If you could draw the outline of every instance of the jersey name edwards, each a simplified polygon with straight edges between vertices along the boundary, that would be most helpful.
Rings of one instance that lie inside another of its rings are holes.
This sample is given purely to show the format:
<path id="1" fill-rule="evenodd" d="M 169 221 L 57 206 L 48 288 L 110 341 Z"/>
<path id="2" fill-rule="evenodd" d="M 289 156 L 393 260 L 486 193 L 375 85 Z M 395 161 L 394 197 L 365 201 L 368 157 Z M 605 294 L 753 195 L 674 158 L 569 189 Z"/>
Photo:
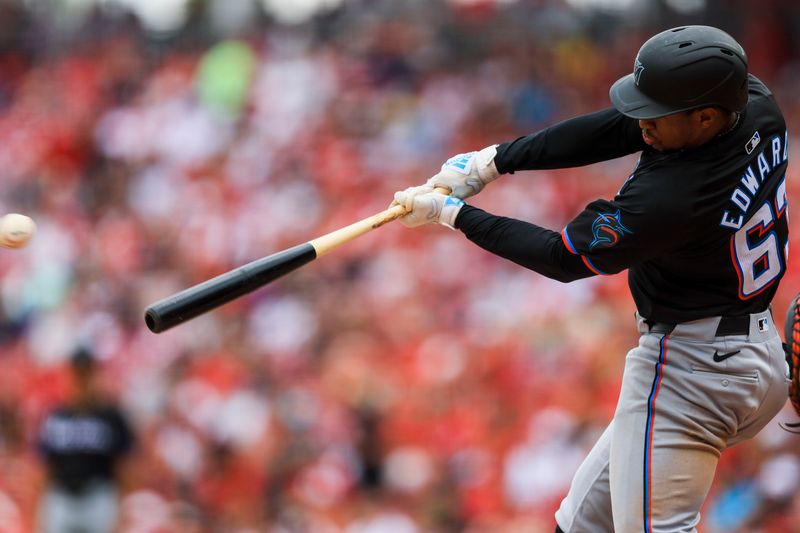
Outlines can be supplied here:
<path id="1" fill-rule="evenodd" d="M 788 160 L 788 131 L 785 131 L 783 139 L 778 135 L 773 136 L 764 146 L 753 162 L 748 165 L 740 181 L 741 185 L 736 187 L 731 196 L 730 201 L 736 206 L 723 212 L 720 225 L 739 230 L 744 222 L 744 216 L 752 201 L 756 196 L 761 184 L 771 173 L 777 167 Z M 785 203 L 785 181 L 783 181 L 776 191 L 776 202 L 778 209 Z"/>

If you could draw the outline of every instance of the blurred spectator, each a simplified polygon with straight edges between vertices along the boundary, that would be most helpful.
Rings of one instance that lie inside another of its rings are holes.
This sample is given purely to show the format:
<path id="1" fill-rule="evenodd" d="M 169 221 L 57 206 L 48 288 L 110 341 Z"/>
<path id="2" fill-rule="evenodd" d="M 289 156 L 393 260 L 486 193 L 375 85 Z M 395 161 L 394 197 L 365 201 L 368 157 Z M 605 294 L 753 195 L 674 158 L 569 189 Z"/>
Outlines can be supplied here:
<path id="1" fill-rule="evenodd" d="M 46 417 L 39 432 L 39 446 L 47 465 L 47 486 L 42 496 L 39 519 L 39 530 L 43 533 L 111 533 L 117 525 L 119 511 L 120 462 L 133 446 L 133 434 L 126 418 L 116 405 L 103 395 L 99 385 L 95 358 L 88 350 L 80 349 L 71 357 L 70 364 L 75 387 L 72 399 Z"/>

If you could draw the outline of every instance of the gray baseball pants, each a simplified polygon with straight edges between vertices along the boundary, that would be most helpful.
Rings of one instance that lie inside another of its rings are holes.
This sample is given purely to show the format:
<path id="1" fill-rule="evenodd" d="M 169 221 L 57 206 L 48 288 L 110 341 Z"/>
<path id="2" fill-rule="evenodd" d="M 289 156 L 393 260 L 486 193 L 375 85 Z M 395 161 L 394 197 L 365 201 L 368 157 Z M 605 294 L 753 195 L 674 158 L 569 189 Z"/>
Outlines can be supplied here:
<path id="1" fill-rule="evenodd" d="M 118 491 L 111 483 L 94 483 L 80 494 L 74 494 L 59 488 L 48 488 L 43 497 L 39 511 L 39 523 L 38 532 L 43 533 L 112 533 L 115 529 L 119 510 Z"/>
<path id="2" fill-rule="evenodd" d="M 788 368 L 780 338 L 768 310 L 738 321 L 738 331 L 731 331 L 729 320 L 713 317 L 675 325 L 650 324 L 637 314 L 640 344 L 628 353 L 617 408 L 613 419 L 577 472 L 568 493 L 555 515 L 559 527 L 566 533 L 695 533 L 700 519 L 699 511 L 711 485 L 720 454 L 727 448 L 754 436 L 774 417 L 786 402 L 788 391 Z"/>

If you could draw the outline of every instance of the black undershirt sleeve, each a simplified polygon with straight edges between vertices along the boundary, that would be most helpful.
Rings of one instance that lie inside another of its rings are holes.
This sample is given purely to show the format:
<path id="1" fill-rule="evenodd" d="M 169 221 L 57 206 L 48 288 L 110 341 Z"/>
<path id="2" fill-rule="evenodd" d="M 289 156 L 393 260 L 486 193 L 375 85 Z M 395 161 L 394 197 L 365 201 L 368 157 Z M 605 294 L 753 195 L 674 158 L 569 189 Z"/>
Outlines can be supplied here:
<path id="1" fill-rule="evenodd" d="M 464 233 L 469 240 L 486 250 L 545 276 L 563 282 L 568 282 L 595 275 L 584 263 L 580 256 L 570 253 L 564 244 L 559 233 L 524 221 L 493 215 L 473 206 L 463 205 L 455 222 L 455 227 Z"/>
<path id="2" fill-rule="evenodd" d="M 586 165 L 619 157 L 643 150 L 645 146 L 637 120 L 626 117 L 611 107 L 604 110 L 566 120 L 538 132 L 499 145 L 494 161 L 500 174 L 523 170 L 566 168 Z"/>

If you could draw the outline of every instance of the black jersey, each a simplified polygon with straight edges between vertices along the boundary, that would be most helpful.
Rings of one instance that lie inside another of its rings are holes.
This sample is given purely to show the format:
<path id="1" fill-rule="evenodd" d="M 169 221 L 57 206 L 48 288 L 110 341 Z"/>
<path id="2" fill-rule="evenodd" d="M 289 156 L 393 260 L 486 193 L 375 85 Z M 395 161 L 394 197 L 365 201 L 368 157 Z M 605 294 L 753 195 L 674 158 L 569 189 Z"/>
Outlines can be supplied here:
<path id="1" fill-rule="evenodd" d="M 85 412 L 67 408 L 59 409 L 48 416 L 42 425 L 39 435 L 39 449 L 45 455 L 50 476 L 58 486 L 73 492 L 78 492 L 95 481 L 112 481 L 114 476 L 114 466 L 121 456 L 128 452 L 133 442 L 133 435 L 127 422 L 121 413 L 113 406 L 97 407 Z"/>
<path id="2" fill-rule="evenodd" d="M 655 321 L 677 323 L 710 316 L 747 314 L 766 310 L 785 272 L 788 258 L 788 236 L 786 178 L 788 155 L 786 123 L 768 88 L 752 75 L 749 79 L 749 102 L 732 130 L 697 148 L 662 154 L 644 144 L 638 122 L 610 109 L 572 119 L 542 131 L 499 146 L 495 162 L 500 173 L 529 169 L 558 168 L 583 165 L 641 151 L 640 160 L 613 200 L 594 200 L 558 234 L 528 223 L 489 214 L 468 205 L 461 209 L 455 225 L 481 247 L 562 282 L 599 274 L 613 274 L 628 268 L 629 285 L 640 315 Z"/>

